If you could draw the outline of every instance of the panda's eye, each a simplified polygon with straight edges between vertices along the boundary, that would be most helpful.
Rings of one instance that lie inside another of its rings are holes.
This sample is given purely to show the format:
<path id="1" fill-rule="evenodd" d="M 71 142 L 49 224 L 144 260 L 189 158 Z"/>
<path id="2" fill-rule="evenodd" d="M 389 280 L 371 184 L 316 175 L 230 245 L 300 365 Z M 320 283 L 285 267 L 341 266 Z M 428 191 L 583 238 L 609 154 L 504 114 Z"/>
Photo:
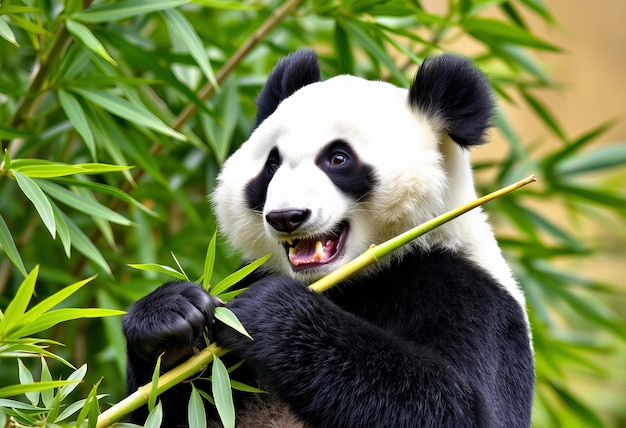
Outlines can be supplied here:
<path id="1" fill-rule="evenodd" d="M 349 156 L 343 152 L 337 151 L 339 152 L 333 152 L 331 155 L 329 162 L 331 166 L 340 166 L 345 164 L 349 160 Z"/>
<path id="2" fill-rule="evenodd" d="M 281 164 L 281 158 L 277 148 L 273 148 L 270 153 L 265 163 L 264 168 L 265 174 L 271 177 L 276 173 Z"/>
<path id="3" fill-rule="evenodd" d="M 279 166 L 277 162 L 274 160 L 269 159 L 265 167 L 266 168 L 266 172 L 271 175 L 275 174 Z"/>

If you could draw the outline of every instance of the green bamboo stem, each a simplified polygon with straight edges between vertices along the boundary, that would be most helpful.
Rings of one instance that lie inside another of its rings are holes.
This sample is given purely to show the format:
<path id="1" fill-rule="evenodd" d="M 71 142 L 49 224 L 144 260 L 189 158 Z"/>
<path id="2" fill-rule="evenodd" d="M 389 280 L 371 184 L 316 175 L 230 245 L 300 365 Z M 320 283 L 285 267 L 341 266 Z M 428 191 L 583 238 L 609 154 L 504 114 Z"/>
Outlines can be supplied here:
<path id="1" fill-rule="evenodd" d="M 327 290 L 363 268 L 374 263 L 390 253 L 431 230 L 483 204 L 520 188 L 537 180 L 533 174 L 523 180 L 484 196 L 443 214 L 393 238 L 378 245 L 373 245 L 361 255 L 334 271 L 309 286 L 314 291 L 320 293 Z M 214 355 L 220 356 L 229 352 L 213 343 L 183 363 L 158 378 L 157 393 L 160 394 L 200 371 L 213 360 Z M 152 389 L 152 383 L 148 383 L 101 414 L 97 420 L 96 428 L 103 428 L 107 427 L 129 413 L 147 403 Z"/>

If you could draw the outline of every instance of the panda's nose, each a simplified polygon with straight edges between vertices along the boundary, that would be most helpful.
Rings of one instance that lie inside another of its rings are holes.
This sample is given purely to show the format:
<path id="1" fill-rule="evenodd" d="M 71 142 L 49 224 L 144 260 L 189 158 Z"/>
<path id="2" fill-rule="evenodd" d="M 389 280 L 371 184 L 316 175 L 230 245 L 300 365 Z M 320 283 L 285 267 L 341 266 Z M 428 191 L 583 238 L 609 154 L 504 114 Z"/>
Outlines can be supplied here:
<path id="1" fill-rule="evenodd" d="M 307 209 L 299 210 L 301 209 L 291 209 L 287 210 L 277 210 L 269 212 L 266 216 L 267 222 L 275 229 L 281 232 L 292 233 L 299 227 L 309 218 L 311 211 Z"/>

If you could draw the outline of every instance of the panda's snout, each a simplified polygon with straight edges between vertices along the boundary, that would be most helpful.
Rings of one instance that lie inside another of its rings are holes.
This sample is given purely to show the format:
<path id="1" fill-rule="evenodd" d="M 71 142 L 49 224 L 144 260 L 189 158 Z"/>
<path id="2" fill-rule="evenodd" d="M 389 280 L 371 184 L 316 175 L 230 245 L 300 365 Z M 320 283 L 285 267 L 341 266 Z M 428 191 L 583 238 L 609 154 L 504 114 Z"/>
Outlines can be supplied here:
<path id="1" fill-rule="evenodd" d="M 274 210 L 269 212 L 265 217 L 267 222 L 276 230 L 280 232 L 292 233 L 308 220 L 311 214 L 310 209 L 289 209 L 287 210 Z"/>

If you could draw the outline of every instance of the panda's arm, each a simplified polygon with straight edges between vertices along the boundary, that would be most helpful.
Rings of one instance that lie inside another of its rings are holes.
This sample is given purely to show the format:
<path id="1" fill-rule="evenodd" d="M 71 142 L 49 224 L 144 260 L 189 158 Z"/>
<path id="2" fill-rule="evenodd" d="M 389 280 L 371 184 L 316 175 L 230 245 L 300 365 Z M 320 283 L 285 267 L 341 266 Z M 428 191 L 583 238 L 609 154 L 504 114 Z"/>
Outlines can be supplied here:
<path id="1" fill-rule="evenodd" d="M 242 357 L 253 367 L 262 383 L 288 403 L 294 412 L 313 426 L 336 427 L 367 426 L 447 426 L 454 427 L 490 425 L 485 398 L 470 378 L 451 361 L 430 346 L 406 341 L 343 310 L 324 297 L 311 292 L 302 284 L 294 280 L 273 277 L 261 281 L 228 304 L 255 339 L 251 341 L 222 326 L 216 328 L 217 342 Z"/>
<path id="2" fill-rule="evenodd" d="M 214 310 L 218 302 L 197 284 L 186 282 L 174 282 L 164 284 L 132 305 L 123 319 L 123 331 L 127 340 L 127 368 L 126 377 L 128 394 L 133 393 L 138 387 L 150 382 L 156 363 L 157 358 L 161 355 L 161 371 L 167 370 L 205 346 L 203 335 L 204 329 L 212 324 Z M 181 384 L 161 398 L 168 409 L 165 413 L 166 418 L 173 420 L 185 418 L 188 393 L 188 385 Z M 131 416 L 131 421 L 135 423 L 144 423 L 147 412 L 145 407 L 134 412 Z"/>

